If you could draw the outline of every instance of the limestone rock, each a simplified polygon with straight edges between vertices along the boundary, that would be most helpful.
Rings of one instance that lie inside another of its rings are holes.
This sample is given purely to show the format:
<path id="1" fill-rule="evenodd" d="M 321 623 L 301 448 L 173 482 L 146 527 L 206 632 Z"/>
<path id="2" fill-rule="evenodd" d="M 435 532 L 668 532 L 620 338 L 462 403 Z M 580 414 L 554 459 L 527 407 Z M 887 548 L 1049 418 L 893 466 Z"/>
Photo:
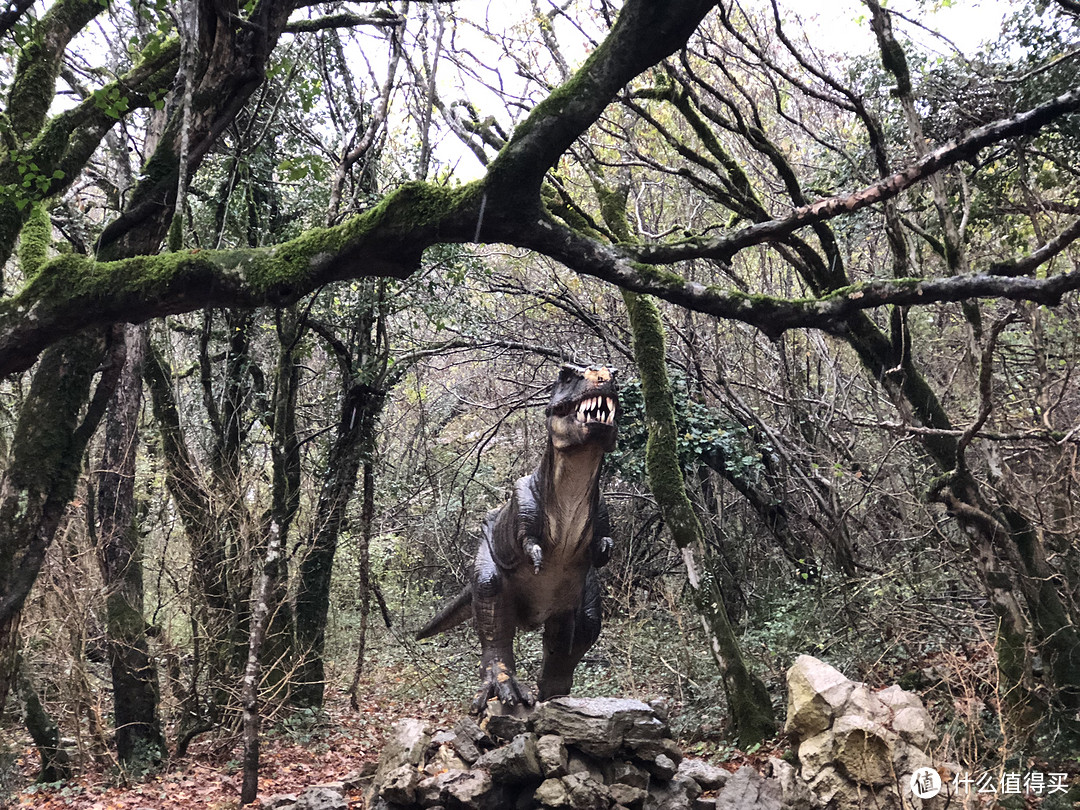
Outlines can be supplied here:
<path id="1" fill-rule="evenodd" d="M 782 796 L 779 784 L 772 780 L 767 780 L 750 766 L 742 766 L 730 777 L 722 790 L 716 795 L 716 810 L 782 810 Z"/>
<path id="2" fill-rule="evenodd" d="M 556 735 L 541 735 L 537 741 L 537 751 L 542 774 L 545 778 L 565 776 L 568 772 L 568 752 L 562 738 Z"/>
<path id="3" fill-rule="evenodd" d="M 593 779 L 589 774 L 583 772 L 563 777 L 563 782 L 569 793 L 570 802 L 569 806 L 575 810 L 607 810 L 612 803 L 612 798 L 608 789 L 604 784 Z"/>
<path id="4" fill-rule="evenodd" d="M 431 739 L 424 723 L 414 718 L 406 718 L 396 724 L 387 740 L 379 760 L 379 766 L 376 775 L 376 781 L 380 780 L 380 775 L 403 765 L 421 766 L 423 762 L 423 758 Z"/>
<path id="5" fill-rule="evenodd" d="M 688 778 L 679 778 L 667 782 L 655 781 L 651 783 L 643 810 L 692 810 L 694 800 L 700 795 L 701 790 L 694 781 Z"/>
<path id="6" fill-rule="evenodd" d="M 493 742 L 490 736 L 471 718 L 466 717 L 459 720 L 454 727 L 454 739 L 451 743 L 460 756 L 469 763 L 475 762 L 483 750 L 492 746 Z"/>
<path id="7" fill-rule="evenodd" d="M 476 761 L 476 766 L 487 769 L 495 781 L 507 784 L 516 784 L 541 778 L 542 772 L 537 749 L 536 736 L 530 733 L 523 733 L 516 736 L 506 745 L 484 754 Z"/>
<path id="8" fill-rule="evenodd" d="M 480 726 L 475 720 L 470 717 L 463 717 L 456 722 L 453 730 L 457 736 L 469 739 L 475 744 L 480 747 L 487 747 L 492 745 L 493 743 L 490 737 Z"/>
<path id="9" fill-rule="evenodd" d="M 584 773 L 588 775 L 595 781 L 602 783 L 606 781 L 603 769 L 600 764 L 595 759 L 577 751 L 569 751 L 568 758 L 567 770 L 569 774 Z"/>
<path id="10" fill-rule="evenodd" d="M 608 789 L 614 801 L 628 810 L 643 810 L 648 795 L 646 790 L 621 783 L 615 783 L 608 786 Z"/>
<path id="11" fill-rule="evenodd" d="M 513 715 L 506 714 L 489 716 L 486 725 L 488 734 L 496 738 L 507 741 L 527 731 L 527 724 L 525 720 Z"/>
<path id="12" fill-rule="evenodd" d="M 728 771 L 699 759 L 685 758 L 678 765 L 677 775 L 693 779 L 704 791 L 717 790 L 725 784 L 730 775 Z"/>
<path id="13" fill-rule="evenodd" d="M 608 810 L 612 802 L 612 796 L 607 787 L 595 781 L 587 774 L 583 772 L 564 777 L 546 779 L 537 789 L 533 795 L 534 799 L 545 807 L 558 808 L 569 808 L 573 810 Z"/>
<path id="14" fill-rule="evenodd" d="M 916 695 L 903 689 L 898 685 L 895 684 L 885 689 L 881 690 L 876 693 L 877 698 L 895 712 L 904 708 L 924 708 L 921 699 Z"/>
<path id="15" fill-rule="evenodd" d="M 410 804 L 415 798 L 416 787 L 420 780 L 420 775 L 416 768 L 410 765 L 403 765 L 385 774 L 379 788 L 380 795 L 389 802 L 400 804 Z"/>
<path id="16" fill-rule="evenodd" d="M 342 793 L 325 787 L 316 786 L 307 788 L 300 793 L 293 810 L 347 810 L 347 803 Z"/>
<path id="17" fill-rule="evenodd" d="M 634 700 L 607 698 L 582 698 L 560 697 L 538 705 L 533 718 L 534 730 L 540 734 L 559 734 L 570 744 L 576 745 L 589 754 L 602 758 L 610 757 L 617 752 L 625 740 L 642 741 L 662 737 L 665 727 L 647 704 Z"/>
<path id="18" fill-rule="evenodd" d="M 666 697 L 649 700 L 648 704 L 653 710 L 658 719 L 665 725 L 664 733 L 667 733 L 666 724 L 669 722 L 670 716 L 671 701 Z"/>
<path id="19" fill-rule="evenodd" d="M 634 756 L 644 762 L 654 761 L 659 755 L 664 755 L 677 766 L 683 758 L 682 750 L 675 741 L 669 738 L 662 738 L 630 743 L 627 746 L 633 751 Z"/>
<path id="20" fill-rule="evenodd" d="M 678 765 L 667 754 L 661 753 L 654 758 L 644 763 L 647 770 L 654 776 L 663 781 L 669 781 L 677 774 Z"/>
<path id="21" fill-rule="evenodd" d="M 262 810 L 293 810 L 298 800 L 297 794 L 276 794 L 261 802 L 261 806 Z"/>
<path id="22" fill-rule="evenodd" d="M 850 784 L 833 766 L 828 766 L 821 769 L 808 784 L 810 790 L 823 807 L 834 808 L 841 803 L 837 798 L 850 788 Z"/>
<path id="23" fill-rule="evenodd" d="M 797 740 L 801 740 L 824 731 L 838 714 L 855 688 L 855 684 L 833 667 L 810 656 L 804 655 L 798 657 L 787 673 L 788 707 L 785 731 Z"/>
<path id="24" fill-rule="evenodd" d="M 825 730 L 802 741 L 797 748 L 798 756 L 801 767 L 801 777 L 805 780 L 810 781 L 814 779 L 821 770 L 832 763 L 836 742 L 835 737 L 831 730 Z"/>
<path id="25" fill-rule="evenodd" d="M 781 793 L 782 807 L 788 810 L 806 810 L 815 806 L 815 798 L 810 791 L 806 782 L 800 778 L 794 766 L 783 760 L 771 757 L 768 761 L 768 775 L 779 784 Z"/>
<path id="26" fill-rule="evenodd" d="M 534 793 L 533 799 L 545 807 L 560 808 L 569 806 L 569 791 L 562 778 L 558 777 L 553 777 L 544 780 Z"/>
<path id="27" fill-rule="evenodd" d="M 835 762 L 843 773 L 853 780 L 867 786 L 881 786 L 893 783 L 893 749 L 896 736 L 879 723 L 857 715 L 844 715 L 835 722 L 832 731 L 835 738 Z"/>
<path id="28" fill-rule="evenodd" d="M 435 775 L 441 772 L 451 770 L 466 770 L 471 766 L 468 762 L 458 755 L 456 749 L 449 744 L 441 744 L 433 753 L 428 756 L 424 771 L 429 775 Z"/>
<path id="29" fill-rule="evenodd" d="M 888 723 L 893 715 L 890 707 L 881 700 L 865 684 L 856 683 L 840 712 L 841 715 L 855 715 L 881 723 Z"/>
<path id="30" fill-rule="evenodd" d="M 606 761 L 602 766 L 606 783 L 610 784 L 621 783 L 644 790 L 648 790 L 650 782 L 650 774 L 636 764 L 620 759 Z"/>
<path id="31" fill-rule="evenodd" d="M 466 771 L 448 771 L 420 781 L 416 789 L 416 798 L 425 807 L 433 807 L 440 804 L 451 807 L 465 807 L 480 810 L 501 810 L 504 804 L 500 792 L 493 789 L 493 783 L 490 775 L 481 769 Z"/>
<path id="32" fill-rule="evenodd" d="M 893 716 L 891 724 L 892 729 L 897 732 L 904 741 L 920 749 L 926 749 L 937 737 L 934 725 L 928 713 L 922 705 L 899 708 Z"/>

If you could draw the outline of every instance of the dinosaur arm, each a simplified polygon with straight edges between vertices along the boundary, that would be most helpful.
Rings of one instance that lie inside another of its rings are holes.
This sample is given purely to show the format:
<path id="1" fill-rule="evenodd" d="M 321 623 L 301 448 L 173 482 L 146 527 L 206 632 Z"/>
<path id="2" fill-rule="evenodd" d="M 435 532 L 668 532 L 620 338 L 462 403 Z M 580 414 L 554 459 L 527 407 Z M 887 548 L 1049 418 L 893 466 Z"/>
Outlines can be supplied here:
<path id="1" fill-rule="evenodd" d="M 609 561 L 614 542 L 610 535 L 610 518 L 606 503 L 601 496 L 598 501 L 594 523 L 594 533 L 591 545 L 592 561 L 593 566 L 597 568 L 603 567 Z"/>
<path id="2" fill-rule="evenodd" d="M 514 502 L 516 509 L 515 531 L 517 543 L 532 564 L 535 574 L 539 574 L 543 560 L 543 552 L 541 541 L 543 534 L 543 511 L 536 492 L 533 475 L 518 479 L 515 485 Z"/>

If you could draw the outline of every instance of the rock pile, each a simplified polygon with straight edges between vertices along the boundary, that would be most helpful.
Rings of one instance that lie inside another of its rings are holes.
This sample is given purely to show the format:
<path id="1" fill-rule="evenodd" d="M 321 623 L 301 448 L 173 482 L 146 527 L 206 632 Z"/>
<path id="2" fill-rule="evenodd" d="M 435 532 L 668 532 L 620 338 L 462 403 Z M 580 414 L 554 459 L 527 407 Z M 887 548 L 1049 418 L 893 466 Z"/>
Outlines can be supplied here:
<path id="1" fill-rule="evenodd" d="M 562 697 L 540 704 L 528 718 L 489 716 L 483 729 L 471 719 L 461 719 L 452 730 L 430 731 L 418 720 L 404 720 L 395 727 L 383 751 L 368 799 L 370 810 L 416 810 L 423 808 L 454 810 L 526 810 L 532 808 L 563 808 L 569 810 L 723 810 L 809 806 L 796 800 L 794 768 L 776 760 L 775 769 L 786 773 L 789 796 L 785 796 L 784 779 L 767 780 L 749 767 L 733 774 L 697 759 L 686 758 L 668 733 L 663 707 L 633 700 Z M 797 797 L 808 802 L 808 794 Z"/>
<path id="2" fill-rule="evenodd" d="M 895 686 L 876 692 L 843 676 L 838 670 L 809 656 L 800 656 L 788 672 L 788 710 L 785 730 L 795 747 L 799 768 L 777 759 L 769 759 L 762 773 L 746 765 L 733 773 L 697 759 L 685 757 L 668 732 L 665 706 L 624 699 L 557 698 L 539 705 L 529 717 L 491 716 L 481 725 L 464 717 L 452 729 L 432 730 L 418 719 L 403 719 L 390 733 L 376 771 L 352 775 L 350 781 L 310 787 L 298 796 L 275 796 L 262 806 L 276 810 L 345 810 L 345 796 L 363 779 L 372 778 L 366 804 L 368 810 L 770 810 L 944 810 L 950 797 L 947 783 L 936 797 L 921 799 L 913 794 L 911 776 L 918 768 L 934 769 L 928 751 L 935 738 L 932 721 L 918 697 Z"/>
<path id="3" fill-rule="evenodd" d="M 855 810 L 860 807 L 881 810 L 937 810 L 946 806 L 947 786 L 934 798 L 920 799 L 911 792 L 911 776 L 917 769 L 934 767 L 928 752 L 936 736 L 931 719 L 918 696 L 894 686 L 874 693 L 864 684 L 850 681 L 832 666 L 806 655 L 799 657 L 787 673 L 788 707 L 785 730 L 795 745 L 800 766 L 800 777 L 814 795 L 814 805 L 829 810 Z"/>

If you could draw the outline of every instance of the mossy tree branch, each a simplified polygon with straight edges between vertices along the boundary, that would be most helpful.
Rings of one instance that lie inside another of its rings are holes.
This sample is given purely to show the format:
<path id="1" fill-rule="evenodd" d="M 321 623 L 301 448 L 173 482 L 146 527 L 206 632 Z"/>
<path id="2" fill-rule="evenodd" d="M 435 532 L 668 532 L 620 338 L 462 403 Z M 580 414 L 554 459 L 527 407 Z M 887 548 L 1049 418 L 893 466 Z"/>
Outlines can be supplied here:
<path id="1" fill-rule="evenodd" d="M 0 375 L 28 368 L 47 345 L 89 325 L 137 320 L 209 306 L 285 305 L 331 281 L 364 276 L 406 277 L 417 268 L 422 250 L 433 244 L 484 239 L 536 249 L 580 272 L 714 316 L 745 321 L 772 335 L 807 326 L 842 333 L 850 314 L 886 304 L 915 304 L 999 296 L 1053 305 L 1080 286 L 1080 273 L 1066 273 L 1047 279 L 1009 278 L 986 273 L 947 279 L 903 279 L 867 282 L 839 289 L 817 298 L 791 300 L 749 295 L 686 281 L 681 275 L 639 263 L 669 263 L 699 256 L 724 256 L 750 245 L 790 236 L 797 229 L 895 196 L 930 173 L 972 155 L 985 145 L 1035 130 L 1080 105 L 1079 89 L 1029 111 L 981 128 L 863 191 L 813 203 L 783 218 L 754 224 L 726 238 L 667 246 L 611 246 L 542 215 L 539 188 L 542 177 L 575 138 L 593 123 L 617 92 L 639 72 L 683 44 L 711 4 L 689 1 L 658 7 L 636 0 L 626 5 L 611 34 L 573 77 L 532 111 L 491 165 L 486 179 L 455 189 L 416 183 L 403 186 L 370 211 L 334 229 L 311 231 L 297 240 L 263 251 L 221 254 L 210 252 L 92 264 L 70 256 L 52 262 L 17 296 L 0 306 Z M 106 246 L 158 229 L 144 227 L 170 209 L 179 168 L 175 150 L 165 138 L 129 208 L 102 236 Z M 218 110 L 199 117 L 200 136 L 191 159 L 201 158 L 228 111 Z M 228 87 L 241 91 L 250 84 L 242 67 L 252 60 L 247 54 L 230 65 L 238 75 Z M 226 57 L 215 49 L 206 72 L 219 77 Z M 273 32 L 262 34 L 262 48 L 271 43 Z M 1062 248 L 1076 237 L 1071 233 L 1054 248 Z"/>

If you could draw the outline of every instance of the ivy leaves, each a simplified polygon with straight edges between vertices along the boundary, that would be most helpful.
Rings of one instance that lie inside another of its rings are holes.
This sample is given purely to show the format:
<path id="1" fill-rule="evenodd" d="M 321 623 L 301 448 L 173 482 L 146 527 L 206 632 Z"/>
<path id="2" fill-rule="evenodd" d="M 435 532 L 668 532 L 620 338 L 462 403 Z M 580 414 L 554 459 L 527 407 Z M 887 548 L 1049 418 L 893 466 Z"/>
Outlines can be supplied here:
<path id="1" fill-rule="evenodd" d="M 675 372 L 671 376 L 672 395 L 674 399 L 677 431 L 677 453 L 683 469 L 691 469 L 718 459 L 732 478 L 755 482 L 764 468 L 760 448 L 744 426 L 725 417 L 718 409 L 693 401 L 689 395 L 685 378 Z M 620 404 L 619 442 L 617 450 L 609 456 L 613 468 L 629 480 L 644 480 L 645 447 L 647 439 L 644 402 L 639 380 L 631 380 L 620 388 Z"/>

